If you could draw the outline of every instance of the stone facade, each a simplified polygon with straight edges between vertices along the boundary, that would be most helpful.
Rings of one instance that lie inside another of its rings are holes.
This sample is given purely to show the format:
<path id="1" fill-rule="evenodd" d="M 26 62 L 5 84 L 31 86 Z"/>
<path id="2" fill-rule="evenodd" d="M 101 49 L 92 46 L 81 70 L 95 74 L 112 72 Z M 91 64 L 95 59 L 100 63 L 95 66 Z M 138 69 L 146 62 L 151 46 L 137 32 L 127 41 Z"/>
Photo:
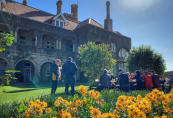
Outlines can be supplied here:
<path id="1" fill-rule="evenodd" d="M 127 37 L 120 34 L 121 33 L 106 30 L 90 23 L 84 23 L 80 22 L 74 30 L 70 30 L 52 25 L 52 23 L 42 22 L 23 17 L 0 10 L 0 32 L 6 32 L 15 34 L 15 39 L 14 44 L 10 47 L 4 52 L 0 54 L 0 74 L 2 74 L 5 69 L 14 69 L 19 70 L 22 72 L 17 74 L 20 81 L 27 82 L 31 81 L 38 82 L 45 82 L 49 81 L 50 73 L 50 65 L 54 59 L 59 58 L 63 60 L 63 62 L 70 56 L 76 59 L 78 54 L 78 47 L 81 45 L 90 41 L 97 43 L 101 43 L 110 44 L 110 47 L 114 56 L 117 60 L 117 65 L 116 63 L 114 73 L 119 69 L 124 69 L 124 65 L 125 61 L 124 60 L 126 53 L 130 50 L 131 46 L 131 39 Z"/>

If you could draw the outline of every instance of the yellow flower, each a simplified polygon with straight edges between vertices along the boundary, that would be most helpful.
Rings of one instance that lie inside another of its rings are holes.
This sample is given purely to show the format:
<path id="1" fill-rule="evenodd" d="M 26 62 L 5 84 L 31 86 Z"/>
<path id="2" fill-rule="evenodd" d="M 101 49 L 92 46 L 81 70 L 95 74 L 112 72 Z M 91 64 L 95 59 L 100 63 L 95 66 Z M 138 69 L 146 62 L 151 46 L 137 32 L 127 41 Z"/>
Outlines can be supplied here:
<path id="1" fill-rule="evenodd" d="M 101 92 L 96 91 L 95 94 L 94 99 L 99 99 L 100 93 Z"/>
<path id="2" fill-rule="evenodd" d="M 71 118 L 71 114 L 68 112 L 63 112 L 61 118 Z"/>
<path id="3" fill-rule="evenodd" d="M 74 103 L 76 107 L 79 107 L 80 106 L 82 102 L 80 100 L 76 100 Z"/>
<path id="4" fill-rule="evenodd" d="M 35 102 L 38 104 L 40 104 L 40 100 L 38 98 Z"/>
<path id="5" fill-rule="evenodd" d="M 58 97 L 58 99 L 56 100 L 62 101 L 64 99 L 62 97 Z"/>
<path id="6" fill-rule="evenodd" d="M 33 107 L 34 105 L 34 103 L 35 102 L 31 101 L 27 104 L 29 104 L 29 107 Z"/>
<path id="7" fill-rule="evenodd" d="M 94 109 L 93 106 L 90 106 L 89 110 L 90 112 Z"/>
<path id="8" fill-rule="evenodd" d="M 40 114 L 42 114 L 43 110 L 41 107 L 39 107 L 36 109 L 36 113 L 37 112 Z"/>
<path id="9" fill-rule="evenodd" d="M 114 115 L 118 115 L 118 111 L 115 109 L 113 112 Z"/>
<path id="10" fill-rule="evenodd" d="M 83 101 L 84 104 L 87 104 L 87 100 L 85 98 Z"/>
<path id="11" fill-rule="evenodd" d="M 116 116 L 111 113 L 105 113 L 103 114 L 102 114 L 101 118 L 117 118 L 119 117 L 114 117 Z"/>
<path id="12" fill-rule="evenodd" d="M 52 110 L 51 108 L 47 108 L 45 112 L 49 114 L 50 112 L 51 114 Z"/>
<path id="13" fill-rule="evenodd" d="M 165 115 L 161 115 L 163 116 L 160 118 L 169 118 Z"/>
<path id="14" fill-rule="evenodd" d="M 86 95 L 87 93 L 87 88 L 85 86 L 81 85 L 79 88 L 78 92 L 83 95 Z"/>
<path id="15" fill-rule="evenodd" d="M 91 117 L 93 118 L 97 118 L 101 116 L 101 114 L 100 110 L 96 109 L 95 109 L 91 110 L 90 114 L 91 112 Z"/>
<path id="16" fill-rule="evenodd" d="M 59 101 L 55 101 L 54 106 L 57 107 L 61 104 L 60 103 Z"/>
<path id="17" fill-rule="evenodd" d="M 47 107 L 47 103 L 46 102 L 42 102 L 41 104 L 43 108 L 46 108 Z"/>
<path id="18" fill-rule="evenodd" d="M 95 95 L 95 94 L 94 90 L 90 90 L 92 91 L 89 91 L 89 97 L 93 98 Z"/>

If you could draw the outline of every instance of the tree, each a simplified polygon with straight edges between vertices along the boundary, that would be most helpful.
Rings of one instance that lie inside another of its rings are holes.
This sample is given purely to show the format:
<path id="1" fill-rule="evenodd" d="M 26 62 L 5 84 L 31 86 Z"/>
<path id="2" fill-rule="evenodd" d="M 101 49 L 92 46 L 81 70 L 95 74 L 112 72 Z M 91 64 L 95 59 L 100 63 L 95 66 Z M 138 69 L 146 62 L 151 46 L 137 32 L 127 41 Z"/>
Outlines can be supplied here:
<path id="1" fill-rule="evenodd" d="M 158 74 L 162 76 L 166 68 L 164 59 L 163 59 L 162 55 L 157 53 L 152 49 L 151 48 L 150 46 L 140 46 L 136 48 L 134 48 L 132 49 L 129 54 L 127 58 L 127 65 L 129 69 L 130 72 L 134 72 L 135 70 L 148 71 L 154 71 Z"/>
<path id="2" fill-rule="evenodd" d="M 4 33 L 0 33 L 0 53 L 4 51 L 5 51 L 5 49 L 13 44 L 13 40 L 15 39 L 13 35 L 14 34 Z M 12 80 L 16 80 L 16 76 L 15 78 L 14 73 L 18 71 L 11 70 L 7 70 L 5 75 L 1 76 L 0 77 L 0 84 L 1 82 L 0 86 L 9 85 Z M 3 92 L 5 92 L 5 88 L 4 87 Z"/>
<path id="3" fill-rule="evenodd" d="M 85 77 L 87 77 L 89 81 L 90 84 L 94 84 L 95 80 L 99 78 L 103 72 L 104 69 L 113 70 L 113 66 L 115 65 L 116 61 L 112 56 L 112 52 L 110 51 L 109 50 L 109 46 L 104 44 L 95 45 L 97 44 L 91 42 L 87 42 L 89 43 L 83 45 L 79 47 L 79 61 L 80 71 L 83 72 L 84 72 Z"/>
<path id="4" fill-rule="evenodd" d="M 5 49 L 13 44 L 13 40 L 15 39 L 13 35 L 14 34 L 4 33 L 0 33 L 0 53 L 4 51 L 5 51 Z"/>

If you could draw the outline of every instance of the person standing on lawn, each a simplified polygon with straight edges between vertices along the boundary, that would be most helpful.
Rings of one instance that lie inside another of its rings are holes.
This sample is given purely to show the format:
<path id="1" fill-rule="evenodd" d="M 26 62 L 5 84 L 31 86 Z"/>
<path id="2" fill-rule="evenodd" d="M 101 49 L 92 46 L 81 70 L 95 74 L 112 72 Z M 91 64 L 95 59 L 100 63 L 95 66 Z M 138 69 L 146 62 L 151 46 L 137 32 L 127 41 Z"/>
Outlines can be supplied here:
<path id="1" fill-rule="evenodd" d="M 60 63 L 61 65 L 61 60 L 60 59 L 56 59 L 53 63 L 51 67 L 51 74 L 52 84 L 51 91 L 51 95 L 55 95 L 55 91 L 56 93 L 58 79 L 59 79 L 61 74 L 59 68 Z"/>
<path id="2" fill-rule="evenodd" d="M 68 94 L 69 93 L 68 89 L 70 85 L 71 87 L 71 93 L 73 96 L 75 92 L 74 88 L 75 84 L 75 75 L 78 69 L 77 68 L 76 64 L 73 62 L 72 63 L 72 59 L 70 56 L 68 59 L 62 67 L 62 75 L 65 81 L 65 93 Z"/>

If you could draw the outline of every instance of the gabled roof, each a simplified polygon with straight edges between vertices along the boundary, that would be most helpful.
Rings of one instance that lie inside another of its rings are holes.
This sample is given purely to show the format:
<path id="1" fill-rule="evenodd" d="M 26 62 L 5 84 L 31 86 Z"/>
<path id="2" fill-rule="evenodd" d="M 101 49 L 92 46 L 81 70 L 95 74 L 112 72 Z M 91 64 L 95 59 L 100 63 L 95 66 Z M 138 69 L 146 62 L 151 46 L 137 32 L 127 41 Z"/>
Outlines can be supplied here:
<path id="1" fill-rule="evenodd" d="M 11 0 L 7 0 L 6 6 L 4 11 L 12 14 L 28 18 L 34 20 L 41 22 L 45 22 L 50 19 L 54 17 L 54 15 L 46 12 L 44 11 L 39 10 L 35 8 L 25 5 L 22 4 Z"/>
<path id="2" fill-rule="evenodd" d="M 79 23 L 78 28 L 87 24 L 90 24 L 100 28 L 103 28 L 103 26 L 93 19 L 89 18 L 90 19 L 87 19 Z"/>
<path id="3" fill-rule="evenodd" d="M 62 21 L 66 21 L 66 19 L 62 13 L 61 13 L 57 15 L 52 19 L 54 20 L 58 19 L 60 17 L 64 20 Z"/>

